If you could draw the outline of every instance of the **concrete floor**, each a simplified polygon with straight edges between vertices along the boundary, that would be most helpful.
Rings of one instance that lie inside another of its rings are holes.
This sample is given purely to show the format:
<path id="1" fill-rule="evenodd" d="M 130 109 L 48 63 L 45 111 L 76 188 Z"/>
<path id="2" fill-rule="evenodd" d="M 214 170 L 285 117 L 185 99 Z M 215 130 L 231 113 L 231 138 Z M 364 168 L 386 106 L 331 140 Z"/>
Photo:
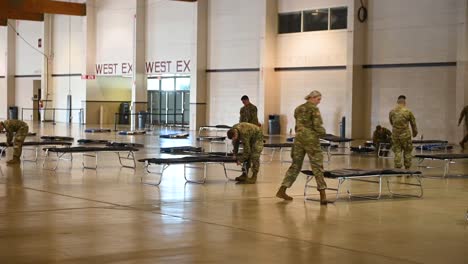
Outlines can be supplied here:
<path id="1" fill-rule="evenodd" d="M 168 169 L 159 187 L 141 184 L 141 177 L 146 175 L 141 163 L 136 170 L 121 168 L 115 154 L 109 153 L 100 157 L 101 166 L 97 171 L 81 169 L 81 155 L 76 155 L 72 163 L 63 161 L 55 173 L 42 169 L 42 158 L 38 163 L 24 162 L 18 167 L 6 167 L 4 157 L 0 162 L 0 263 L 246 263 L 468 263 L 468 222 L 466 218 L 468 207 L 468 178 L 458 177 L 443 179 L 424 178 L 424 198 L 385 198 L 379 201 L 359 200 L 343 200 L 324 207 L 315 202 L 304 202 L 302 193 L 305 179 L 302 175 L 289 191 L 295 198 L 293 202 L 283 202 L 274 196 L 288 166 L 279 162 L 277 155 L 271 164 L 262 164 L 261 175 L 256 185 L 237 185 L 226 180 L 219 165 L 210 165 L 208 172 L 208 181 L 204 184 L 185 183 L 182 166 L 173 166 Z M 145 143 L 147 148 L 138 152 L 137 158 L 159 156 L 159 146 L 197 145 L 194 132 L 188 140 L 159 140 L 157 130 L 153 135 L 131 136 L 117 136 L 113 133 L 105 134 L 84 134 L 84 127 L 46 124 L 41 127 L 35 126 L 31 129 L 41 135 L 70 135 L 78 138 L 92 138 Z M 331 164 L 325 164 L 326 169 L 391 167 L 393 160 L 377 158 L 371 155 L 333 156 Z M 451 174 L 468 175 L 468 162 L 464 161 L 451 165 Z M 352 183 L 352 192 L 369 193 L 375 186 Z M 426 169 L 425 176 L 441 176 L 442 169 Z M 144 176 L 146 181 L 156 181 L 155 176 Z M 409 181 L 405 177 L 396 181 Z M 6 140 L 1 135 L 0 142 Z"/>

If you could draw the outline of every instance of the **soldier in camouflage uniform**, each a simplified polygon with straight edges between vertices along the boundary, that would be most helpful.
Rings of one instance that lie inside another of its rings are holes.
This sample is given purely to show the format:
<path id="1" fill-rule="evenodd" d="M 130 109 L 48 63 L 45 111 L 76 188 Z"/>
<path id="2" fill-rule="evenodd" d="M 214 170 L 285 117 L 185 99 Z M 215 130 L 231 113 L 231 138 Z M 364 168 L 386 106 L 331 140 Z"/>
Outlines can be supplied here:
<path id="1" fill-rule="evenodd" d="M 390 146 L 391 142 L 392 132 L 388 129 L 379 125 L 375 127 L 377 128 L 376 129 L 373 134 L 373 144 L 378 151 L 381 143 L 389 144 Z M 388 152 L 387 150 L 384 155 L 387 156 Z"/>
<path id="2" fill-rule="evenodd" d="M 250 123 L 255 125 L 260 126 L 259 122 L 258 121 L 257 111 L 257 107 L 254 105 L 249 101 L 249 97 L 247 95 L 243 95 L 245 96 L 242 96 L 241 100 L 244 105 L 240 110 L 240 116 L 239 123 L 244 122 Z"/>
<path id="3" fill-rule="evenodd" d="M 404 165 L 407 170 L 411 167 L 412 152 L 413 148 L 412 141 L 412 137 L 416 137 L 418 133 L 415 118 L 413 114 L 406 106 L 406 97 L 402 94 L 398 99 L 396 108 L 391 111 L 389 115 L 389 119 L 393 129 L 392 142 L 393 144 L 392 149 L 395 153 L 394 164 L 396 168 L 402 168 L 401 157 L 402 151 L 404 158 Z M 409 126 L 411 125 L 412 134 L 411 132 Z"/>
<path id="4" fill-rule="evenodd" d="M 286 189 L 292 186 L 301 170 L 305 155 L 308 155 L 310 162 L 311 170 L 313 171 L 317 184 L 317 188 L 320 193 L 320 198 L 321 204 L 326 205 L 327 203 L 325 191 L 327 187 L 323 174 L 323 157 L 319 138 L 326 134 L 323 124 L 320 112 L 317 106 L 321 100 L 321 93 L 317 91 L 313 91 L 304 98 L 307 102 L 297 107 L 294 114 L 296 122 L 295 130 L 296 134 L 291 154 L 292 161 L 292 165 L 290 166 L 276 195 L 278 197 L 286 200 L 290 200 L 294 199 L 286 194 Z"/>
<path id="5" fill-rule="evenodd" d="M 13 160 L 7 161 L 8 165 L 20 163 L 20 161 L 22 150 L 22 146 L 26 137 L 28 133 L 28 126 L 25 122 L 18 120 L 7 120 L 0 123 L 0 131 L 5 130 L 7 139 L 7 146 L 14 146 Z"/>
<path id="6" fill-rule="evenodd" d="M 459 143 L 462 149 L 463 152 L 464 150 L 464 146 L 468 141 L 468 104 L 467 107 L 466 105 L 462 111 L 461 110 L 460 117 L 458 123 L 458 125 L 459 127 L 463 119 L 465 120 L 465 135 L 461 142 Z"/>
<path id="7" fill-rule="evenodd" d="M 241 100 L 244 106 L 240 109 L 240 114 L 239 123 L 245 122 L 250 123 L 256 125 L 260 127 L 261 126 L 258 121 L 257 111 L 257 107 L 251 103 L 248 96 L 244 94 L 241 98 Z M 243 181 L 246 179 L 250 166 L 250 162 L 245 162 L 242 167 L 242 172 L 241 176 L 237 177 L 236 176 L 236 181 Z"/>
<path id="8" fill-rule="evenodd" d="M 234 127 L 227 132 L 228 139 L 231 139 L 234 147 L 234 151 L 233 151 L 236 156 L 239 165 L 242 163 L 246 163 L 252 166 L 252 177 L 248 178 L 245 172 L 245 176 L 241 176 L 236 178 L 237 181 L 252 184 L 256 182 L 258 171 L 259 173 L 260 161 L 260 156 L 263 149 L 263 133 L 261 129 L 256 125 L 244 122 L 232 126 Z M 238 156 L 239 145 L 242 141 L 243 147 L 243 153 Z"/>

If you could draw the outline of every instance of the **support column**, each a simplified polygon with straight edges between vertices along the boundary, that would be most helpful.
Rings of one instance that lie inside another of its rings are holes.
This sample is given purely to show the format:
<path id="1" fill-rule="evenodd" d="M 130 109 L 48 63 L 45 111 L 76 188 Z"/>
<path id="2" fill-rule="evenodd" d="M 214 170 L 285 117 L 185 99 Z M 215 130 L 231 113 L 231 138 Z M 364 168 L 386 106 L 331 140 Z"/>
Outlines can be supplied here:
<path id="1" fill-rule="evenodd" d="M 95 0 L 86 0 L 86 8 L 87 14 L 84 20 L 83 26 L 84 50 L 84 54 L 83 59 L 85 60 L 83 64 L 82 74 L 89 75 L 95 75 L 96 73 L 95 69 L 96 65 L 96 13 Z M 92 123 L 99 123 L 100 120 L 90 111 L 88 111 L 88 100 L 93 100 L 93 98 L 88 98 L 88 94 L 93 94 L 88 91 L 92 90 L 97 89 L 97 82 L 94 80 L 85 80 L 83 85 L 86 90 L 86 96 L 85 94 L 86 101 L 82 102 L 81 108 L 84 108 L 84 120 L 81 121 L 84 123 L 88 123 L 89 120 L 91 124 Z"/>
<path id="2" fill-rule="evenodd" d="M 207 31 L 208 23 L 207 25 L 208 13 L 208 0 L 197 0 L 196 9 L 194 19 L 195 31 L 193 44 L 194 43 L 191 61 L 192 66 L 191 77 L 190 100 L 190 130 L 198 130 L 199 126 L 207 125 L 206 122 L 209 109 L 207 106 L 207 75 L 206 71 L 207 67 Z"/>
<path id="3" fill-rule="evenodd" d="M 16 26 L 16 20 L 8 20 L 7 31 L 7 46 L 5 74 L 5 82 L 4 82 L 6 89 L 2 93 L 0 97 L 1 107 L 5 107 L 5 118 L 9 118 L 8 113 L 8 107 L 15 105 L 15 84 L 16 64 L 16 34 L 14 30 L 8 25 Z"/>
<path id="4" fill-rule="evenodd" d="M 367 22 L 361 23 L 356 16 L 362 0 L 349 0 L 348 11 L 348 28 L 351 29 L 348 33 L 347 42 L 347 82 L 346 97 L 351 99 L 345 109 L 346 117 L 346 137 L 350 137 L 358 139 L 366 138 L 370 137 L 370 99 L 370 95 L 366 86 L 363 66 L 366 60 L 367 40 Z M 364 0 L 364 5 L 368 7 L 368 1 Z"/>
<path id="5" fill-rule="evenodd" d="M 136 10 L 134 26 L 133 64 L 132 79 L 132 104 L 131 111 L 133 115 L 140 111 L 147 111 L 147 78 L 145 70 L 145 61 L 146 57 L 145 46 L 145 0 L 136 0 Z M 131 122 L 131 129 L 134 130 L 138 116 L 132 115 Z"/>
<path id="6" fill-rule="evenodd" d="M 459 4 L 461 5 L 459 9 L 463 11 L 462 23 L 459 24 L 457 59 L 456 82 L 456 88 L 454 97 L 455 105 L 455 117 L 447 117 L 448 120 L 452 119 L 456 119 L 453 125 L 456 125 L 458 121 L 459 115 L 464 106 L 468 105 L 468 0 L 463 1 Z M 459 142 L 462 138 L 466 132 L 461 126 L 463 125 L 463 121 L 459 128 L 456 129 L 455 136 L 455 142 Z"/>
<path id="7" fill-rule="evenodd" d="M 268 115 L 273 114 L 278 114 L 280 111 L 280 95 L 277 81 L 276 72 L 274 71 L 276 60 L 276 47 L 278 7 L 277 1 L 263 0 L 264 6 L 262 17 L 262 27 L 260 45 L 260 69 L 259 84 L 258 109 L 258 113 L 259 121 L 262 125 L 264 133 L 268 133 Z M 283 124 L 283 129 L 282 133 L 285 133 L 286 129 Z"/>
<path id="8" fill-rule="evenodd" d="M 43 105 L 45 109 L 54 107 L 54 90 L 53 83 L 51 77 L 51 73 L 53 72 L 52 53 L 52 15 L 48 14 L 44 14 L 43 31 L 43 51 L 42 62 L 41 85 L 41 98 L 44 103 Z M 54 111 L 43 111 L 41 114 L 41 121 L 48 120 L 54 120 Z"/>

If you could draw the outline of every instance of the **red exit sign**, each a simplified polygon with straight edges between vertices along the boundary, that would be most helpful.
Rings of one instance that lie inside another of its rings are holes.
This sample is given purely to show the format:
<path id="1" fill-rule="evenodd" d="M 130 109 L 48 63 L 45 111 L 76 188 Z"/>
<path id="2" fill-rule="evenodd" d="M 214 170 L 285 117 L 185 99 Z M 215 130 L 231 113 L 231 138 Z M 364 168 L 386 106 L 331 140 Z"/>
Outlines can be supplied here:
<path id="1" fill-rule="evenodd" d="M 82 74 L 81 79 L 89 80 L 93 80 L 96 79 L 96 75 L 83 75 Z"/>

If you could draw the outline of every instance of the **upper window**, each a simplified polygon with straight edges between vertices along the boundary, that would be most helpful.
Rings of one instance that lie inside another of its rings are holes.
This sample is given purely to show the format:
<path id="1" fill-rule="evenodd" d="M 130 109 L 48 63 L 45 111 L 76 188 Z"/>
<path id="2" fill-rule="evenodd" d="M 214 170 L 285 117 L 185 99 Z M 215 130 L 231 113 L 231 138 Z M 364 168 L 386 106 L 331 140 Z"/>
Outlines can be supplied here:
<path id="1" fill-rule="evenodd" d="M 278 14 L 278 34 L 289 33 L 303 32 L 328 30 L 347 29 L 348 10 L 347 7 L 334 7 L 332 8 L 327 8 L 308 10 L 299 12 L 283 13 Z"/>
<path id="2" fill-rule="evenodd" d="M 189 91 L 190 89 L 190 77 L 184 77 L 182 78 L 176 78 L 176 90 L 184 90 Z"/>
<path id="3" fill-rule="evenodd" d="M 327 9 L 314 9 L 316 10 L 312 10 L 304 11 L 303 14 L 304 18 L 303 23 L 303 30 L 304 32 L 309 31 L 313 31 L 328 30 L 328 22 L 329 10 Z"/>
<path id="4" fill-rule="evenodd" d="M 338 29 L 346 29 L 347 27 L 347 7 L 339 7 L 335 8 L 330 8 L 330 28 L 331 30 Z"/>
<path id="5" fill-rule="evenodd" d="M 278 30 L 279 34 L 301 32 L 301 12 L 296 12 L 292 13 L 287 13 L 279 14 L 278 17 Z"/>

